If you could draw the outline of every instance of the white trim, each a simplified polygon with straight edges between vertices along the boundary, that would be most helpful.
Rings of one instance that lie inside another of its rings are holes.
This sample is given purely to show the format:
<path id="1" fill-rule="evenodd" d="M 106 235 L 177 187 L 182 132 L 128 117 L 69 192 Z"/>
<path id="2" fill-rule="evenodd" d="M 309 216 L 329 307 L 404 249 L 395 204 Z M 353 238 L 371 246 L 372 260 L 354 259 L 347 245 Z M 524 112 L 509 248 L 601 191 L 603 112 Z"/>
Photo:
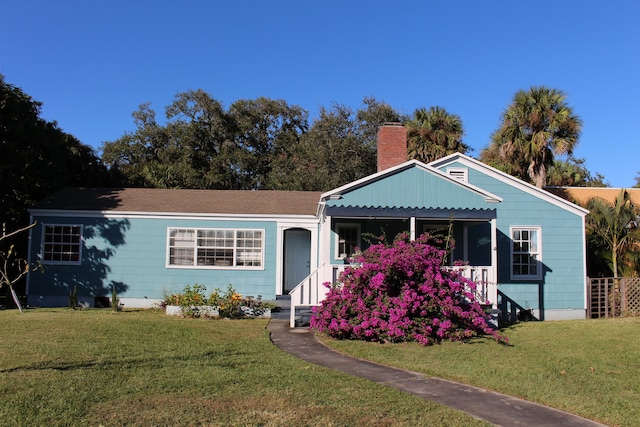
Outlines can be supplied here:
<path id="1" fill-rule="evenodd" d="M 415 216 L 411 216 L 410 219 L 410 240 L 412 241 L 416 239 L 416 218 Z"/>
<path id="2" fill-rule="evenodd" d="M 283 220 L 308 221 L 317 222 L 317 217 L 314 215 L 295 215 L 255 214 L 221 214 L 199 213 L 182 213 L 160 212 L 113 211 L 64 210 L 34 209 L 28 211 L 34 216 L 38 216 L 86 218 L 124 218 L 157 219 L 196 220 L 206 219 L 219 220 L 248 221 Z"/>
<path id="3" fill-rule="evenodd" d="M 521 225 L 511 225 L 509 229 L 510 255 L 509 264 L 510 279 L 519 281 L 536 280 L 541 280 L 543 277 L 543 263 L 542 228 L 541 226 Z M 513 233 L 515 230 L 526 231 L 536 231 L 537 235 L 536 243 L 537 251 L 534 252 L 528 251 L 537 255 L 536 262 L 536 267 L 537 273 L 534 275 L 515 275 L 513 272 L 514 259 L 513 238 Z"/>
<path id="4" fill-rule="evenodd" d="M 265 270 L 265 251 L 266 229 L 250 228 L 245 229 L 241 228 L 190 227 L 184 227 L 168 226 L 166 233 L 166 252 L 165 267 L 169 269 L 187 269 L 210 270 Z M 197 265 L 198 256 L 197 254 L 198 244 L 197 231 L 234 231 L 234 241 L 232 265 L 225 266 L 221 265 Z M 241 266 L 235 265 L 237 257 L 237 231 L 257 231 L 261 232 L 260 262 L 260 266 Z M 170 237 L 171 230 L 191 230 L 195 231 L 194 237 L 193 248 L 194 264 L 190 265 L 186 265 L 170 264 Z"/>
<path id="5" fill-rule="evenodd" d="M 468 177 L 468 168 L 452 167 L 447 167 L 446 170 L 447 174 L 461 181 L 462 182 L 468 183 L 469 182 Z"/>
<path id="6" fill-rule="evenodd" d="M 331 239 L 333 231 L 331 227 L 332 220 L 332 216 L 325 216 L 320 225 L 319 248 L 319 259 L 318 264 L 319 266 L 326 265 L 330 265 L 332 260 L 331 259 L 332 255 L 330 249 L 331 243 Z"/>
<path id="7" fill-rule="evenodd" d="M 479 170 L 493 178 L 557 206 L 578 215 L 586 216 L 589 212 L 588 210 L 583 208 L 560 197 L 552 194 L 545 190 L 532 185 L 477 160 L 461 153 L 455 153 L 429 163 L 429 166 L 439 169 L 456 162 L 460 162 L 466 166 Z"/>
<path id="8" fill-rule="evenodd" d="M 284 233 L 289 230 L 296 229 L 302 229 L 310 232 L 311 245 L 310 252 L 310 272 L 315 271 L 318 267 L 318 224 L 317 221 L 311 225 L 307 224 L 282 222 L 277 224 L 277 235 L 276 240 L 277 244 L 276 257 L 276 272 L 275 295 L 284 295 L 283 291 L 284 287 Z"/>
<path id="9" fill-rule="evenodd" d="M 485 190 L 475 186 L 467 182 L 463 182 L 434 167 L 415 160 L 409 160 L 409 161 L 388 169 L 381 171 L 335 189 L 326 192 L 321 195 L 321 202 L 335 197 L 386 177 L 411 168 L 416 167 L 424 171 L 441 177 L 451 182 L 464 187 L 480 195 L 489 203 L 497 203 L 502 201 L 502 198 Z"/>

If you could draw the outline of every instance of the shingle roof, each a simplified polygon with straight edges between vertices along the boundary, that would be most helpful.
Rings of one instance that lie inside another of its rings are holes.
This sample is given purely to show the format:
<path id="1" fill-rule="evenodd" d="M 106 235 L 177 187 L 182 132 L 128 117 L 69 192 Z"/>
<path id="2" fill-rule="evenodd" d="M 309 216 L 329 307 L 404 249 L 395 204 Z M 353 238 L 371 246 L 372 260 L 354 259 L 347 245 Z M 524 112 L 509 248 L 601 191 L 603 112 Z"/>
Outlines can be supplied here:
<path id="1" fill-rule="evenodd" d="M 128 188 L 66 188 L 37 204 L 33 209 L 133 212 L 152 213 L 232 214 L 263 215 L 315 215 L 322 192 L 288 191 L 210 190 L 168 189 Z"/>
<path id="2" fill-rule="evenodd" d="M 574 203 L 584 206 L 592 197 L 599 197 L 612 203 L 613 203 L 620 192 L 621 188 L 586 187 L 548 187 L 544 188 L 551 193 Z M 640 206 L 640 188 L 628 188 L 626 190 L 629 194 L 631 200 L 635 205 Z"/>

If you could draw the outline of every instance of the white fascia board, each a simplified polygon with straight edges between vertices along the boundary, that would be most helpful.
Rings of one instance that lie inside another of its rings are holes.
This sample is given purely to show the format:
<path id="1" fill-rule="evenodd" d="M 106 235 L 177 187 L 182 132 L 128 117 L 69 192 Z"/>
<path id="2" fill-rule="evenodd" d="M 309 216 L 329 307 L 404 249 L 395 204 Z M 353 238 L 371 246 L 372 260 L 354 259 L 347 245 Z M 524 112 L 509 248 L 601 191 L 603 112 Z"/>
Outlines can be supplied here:
<path id="1" fill-rule="evenodd" d="M 369 183 L 380 179 L 384 177 L 395 173 L 401 170 L 407 169 L 415 164 L 425 166 L 424 164 L 416 160 L 409 160 L 409 161 L 362 178 L 337 188 L 324 193 L 321 196 L 321 202 L 331 198 L 331 196 L 338 196 L 347 191 L 355 189 Z"/>
<path id="2" fill-rule="evenodd" d="M 266 214 L 262 215 L 256 214 L 249 215 L 243 214 L 219 214 L 197 213 L 178 213 L 156 212 L 116 211 L 98 211 L 76 210 L 58 210 L 32 209 L 30 211 L 33 216 L 43 216 L 72 218 L 120 218 L 131 219 L 135 218 L 144 219 L 190 219 L 213 220 L 254 221 L 264 220 L 279 221 L 292 221 L 310 223 L 317 223 L 318 219 L 315 215 L 282 215 Z"/>
<path id="3" fill-rule="evenodd" d="M 455 153 L 432 162 L 428 165 L 437 168 L 441 168 L 453 163 L 458 162 L 477 170 L 480 170 L 487 175 L 493 178 L 550 203 L 573 213 L 577 215 L 586 216 L 590 211 L 581 207 L 558 196 L 552 194 L 545 190 L 523 181 L 504 172 L 490 166 L 478 160 L 460 153 Z"/>
<path id="4" fill-rule="evenodd" d="M 434 167 L 416 160 L 409 160 L 409 161 L 365 177 L 358 180 L 322 194 L 320 200 L 325 201 L 334 197 L 339 196 L 344 193 L 380 179 L 398 172 L 415 166 L 427 172 L 435 174 L 455 184 L 469 189 L 483 196 L 487 202 L 501 202 L 502 198 L 478 187 L 469 184 L 456 179 Z"/>
<path id="5" fill-rule="evenodd" d="M 425 169 L 433 173 L 437 174 L 443 178 L 448 180 L 451 182 L 464 187 L 477 193 L 485 198 L 485 201 L 492 203 L 498 203 L 503 201 L 502 198 L 479 187 L 473 185 L 467 182 L 463 182 L 459 180 L 454 178 L 447 173 L 437 168 L 425 164 Z"/>

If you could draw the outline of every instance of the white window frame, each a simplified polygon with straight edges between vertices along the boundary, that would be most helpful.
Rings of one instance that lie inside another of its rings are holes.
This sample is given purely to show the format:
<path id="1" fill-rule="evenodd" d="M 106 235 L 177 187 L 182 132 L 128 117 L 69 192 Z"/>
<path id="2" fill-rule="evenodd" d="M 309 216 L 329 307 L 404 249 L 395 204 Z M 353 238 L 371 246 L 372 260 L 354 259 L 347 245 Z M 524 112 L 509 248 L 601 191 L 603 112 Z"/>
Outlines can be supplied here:
<path id="1" fill-rule="evenodd" d="M 77 224 L 42 224 L 41 251 L 39 255 L 41 264 L 54 265 L 81 265 L 82 261 L 83 237 L 83 225 Z M 60 241 L 50 241 L 46 238 L 55 234 L 55 227 L 72 228 L 77 228 L 78 232 L 69 234 L 63 233 L 59 234 L 61 237 Z M 47 260 L 47 253 L 56 254 L 62 256 L 70 256 L 77 253 L 77 260 Z M 62 247 L 59 251 L 47 250 L 47 245 L 58 246 L 67 246 L 66 248 Z M 65 236 L 78 236 L 78 241 L 65 241 Z M 46 231 L 49 229 L 54 229 L 53 233 Z M 77 248 L 77 250 L 72 250 L 72 248 Z"/>
<path id="2" fill-rule="evenodd" d="M 447 173 L 451 178 L 456 179 L 462 182 L 468 183 L 468 168 L 451 167 L 447 169 Z"/>
<path id="3" fill-rule="evenodd" d="M 167 227 L 166 254 L 166 268 L 220 269 L 245 270 L 265 270 L 265 240 L 266 236 L 265 229 L 202 228 L 184 227 Z M 180 264 L 172 263 L 172 249 L 181 249 L 191 251 L 191 256 L 182 256 L 183 260 L 191 258 L 191 262 Z M 199 255 L 199 250 L 204 251 L 230 251 L 230 255 L 227 263 L 225 259 L 218 259 L 214 256 Z M 187 236 L 177 244 L 171 245 L 173 231 L 180 231 L 193 234 L 190 240 Z M 218 237 L 198 236 L 202 232 L 219 232 L 232 235 L 232 237 Z M 200 241 L 208 239 L 214 241 L 232 241 L 230 246 L 226 243 L 215 245 L 199 245 Z M 259 246 L 244 247 L 241 243 L 246 240 L 255 241 L 259 239 Z M 248 262 L 260 263 L 258 265 L 241 265 L 237 263 L 244 257 Z M 240 233 L 260 233 L 260 237 L 240 237 Z M 210 259 L 212 263 L 208 264 Z"/>
<path id="4" fill-rule="evenodd" d="M 542 278 L 542 226 L 510 226 L 510 276 L 511 280 L 541 280 Z M 518 255 L 535 256 L 536 274 L 514 274 L 515 258 Z M 529 242 L 528 250 L 516 251 L 514 247 L 516 242 L 514 240 L 514 232 L 536 232 L 536 242 L 532 242 L 531 235 L 527 240 L 520 239 L 520 241 Z M 535 243 L 535 246 L 532 247 L 531 243 Z"/>
<path id="5" fill-rule="evenodd" d="M 340 247 L 342 239 L 340 237 L 340 229 L 345 228 L 351 229 L 355 229 L 356 235 L 356 243 L 355 247 L 361 248 L 361 225 L 358 223 L 335 223 L 335 259 L 339 259 L 341 260 L 346 259 L 353 255 L 353 254 L 340 253 Z"/>

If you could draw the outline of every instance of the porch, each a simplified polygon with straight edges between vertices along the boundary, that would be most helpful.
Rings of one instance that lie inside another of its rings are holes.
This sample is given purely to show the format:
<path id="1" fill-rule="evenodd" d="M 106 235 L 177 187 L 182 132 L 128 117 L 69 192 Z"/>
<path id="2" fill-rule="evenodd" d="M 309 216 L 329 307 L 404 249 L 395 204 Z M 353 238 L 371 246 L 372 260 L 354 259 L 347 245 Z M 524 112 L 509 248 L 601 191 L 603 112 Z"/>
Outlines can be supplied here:
<path id="1" fill-rule="evenodd" d="M 308 276 L 289 293 L 290 297 L 290 328 L 296 327 L 296 310 L 307 309 L 317 306 L 323 301 L 329 289 L 323 285 L 324 282 L 337 283 L 340 275 L 348 265 L 340 265 L 324 264 Z M 447 270 L 454 271 L 463 277 L 470 280 L 476 284 L 476 288 L 474 292 L 476 300 L 484 305 L 488 305 L 495 309 L 497 308 L 498 294 L 496 282 L 496 272 L 494 268 L 485 266 L 448 266 L 442 268 Z"/>

